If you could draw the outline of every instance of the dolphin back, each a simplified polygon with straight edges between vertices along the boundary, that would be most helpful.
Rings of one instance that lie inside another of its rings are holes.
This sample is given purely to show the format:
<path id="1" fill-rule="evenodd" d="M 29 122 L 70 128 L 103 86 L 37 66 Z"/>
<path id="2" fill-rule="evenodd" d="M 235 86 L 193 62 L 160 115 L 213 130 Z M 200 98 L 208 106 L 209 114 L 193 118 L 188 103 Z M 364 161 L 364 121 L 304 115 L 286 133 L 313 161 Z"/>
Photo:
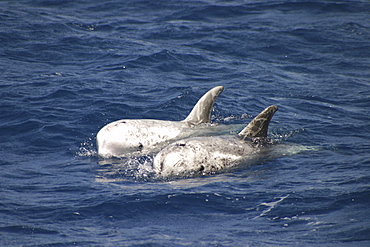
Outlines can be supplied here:
<path id="1" fill-rule="evenodd" d="M 238 135 L 243 139 L 248 137 L 251 138 L 266 138 L 267 136 L 268 128 L 270 121 L 272 118 L 274 114 L 278 109 L 279 108 L 275 105 L 271 105 L 265 109 L 252 120 Z"/>
<path id="2" fill-rule="evenodd" d="M 209 123 L 210 121 L 210 117 L 215 101 L 224 89 L 224 87 L 222 86 L 219 86 L 215 87 L 210 90 L 199 99 L 197 103 L 192 110 L 185 120 L 183 120 L 183 122 L 187 122 L 191 125 L 197 125 L 203 123 Z"/>

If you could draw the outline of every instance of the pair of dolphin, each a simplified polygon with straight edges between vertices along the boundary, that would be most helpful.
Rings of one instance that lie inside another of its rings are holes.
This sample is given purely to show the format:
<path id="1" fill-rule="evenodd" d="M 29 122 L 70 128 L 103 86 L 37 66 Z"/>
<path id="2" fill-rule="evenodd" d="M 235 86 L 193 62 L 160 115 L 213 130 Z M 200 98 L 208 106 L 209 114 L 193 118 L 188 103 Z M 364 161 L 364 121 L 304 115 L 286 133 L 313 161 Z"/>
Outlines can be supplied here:
<path id="1" fill-rule="evenodd" d="M 112 157 L 124 157 L 128 155 L 147 154 L 160 150 L 154 159 L 154 170 L 157 174 L 165 177 L 170 176 L 177 176 L 182 174 L 193 173 L 210 174 L 228 167 L 241 163 L 244 158 L 259 151 L 262 143 L 262 145 L 267 143 L 267 136 L 268 126 L 273 115 L 277 111 L 278 107 L 274 105 L 268 107 L 257 116 L 236 136 L 225 135 L 217 136 L 199 136 L 212 134 L 219 130 L 218 126 L 210 125 L 210 117 L 215 101 L 225 87 L 219 86 L 210 90 L 201 97 L 185 120 L 181 121 L 169 121 L 145 119 L 141 120 L 124 119 L 113 122 L 105 126 L 98 132 L 97 137 L 98 154 L 103 158 Z"/>

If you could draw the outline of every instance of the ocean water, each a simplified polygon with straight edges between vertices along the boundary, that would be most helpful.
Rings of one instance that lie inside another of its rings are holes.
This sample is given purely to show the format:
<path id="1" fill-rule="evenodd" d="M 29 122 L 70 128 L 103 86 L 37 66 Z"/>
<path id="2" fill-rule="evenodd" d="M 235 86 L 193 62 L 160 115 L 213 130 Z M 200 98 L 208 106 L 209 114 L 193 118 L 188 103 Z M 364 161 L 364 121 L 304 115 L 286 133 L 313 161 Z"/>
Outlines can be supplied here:
<path id="1" fill-rule="evenodd" d="M 16 1 L 0 1 L 0 240 L 0 246 L 370 246 L 370 1 L 206 1 L 177 1 L 119 0 L 84 1 L 20 0 Z M 277 142 L 274 154 L 242 165 L 232 170 L 210 176 L 158 179 L 151 173 L 152 156 L 134 157 L 127 160 L 101 160 L 96 153 L 95 135 L 105 124 L 120 119 L 144 119 L 183 120 L 206 90 L 219 85 L 225 86 L 225 90 L 217 100 L 212 115 L 213 122 L 230 126 L 244 126 L 266 106 L 276 104 L 279 108 L 270 125 L 270 136 Z"/>

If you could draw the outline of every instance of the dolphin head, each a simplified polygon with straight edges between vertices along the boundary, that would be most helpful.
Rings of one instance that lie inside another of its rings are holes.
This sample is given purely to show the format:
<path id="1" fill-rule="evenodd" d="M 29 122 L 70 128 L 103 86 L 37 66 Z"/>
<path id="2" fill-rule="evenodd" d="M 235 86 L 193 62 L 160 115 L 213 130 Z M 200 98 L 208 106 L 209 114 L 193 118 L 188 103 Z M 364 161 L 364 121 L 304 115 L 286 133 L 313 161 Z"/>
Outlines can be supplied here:
<path id="1" fill-rule="evenodd" d="M 201 173 L 206 167 L 202 164 L 202 160 L 206 160 L 209 155 L 206 151 L 200 148 L 199 147 L 197 142 L 185 141 L 180 141 L 166 147 L 155 156 L 154 163 L 154 169 L 156 173 L 164 177 L 186 175 L 190 173 Z"/>

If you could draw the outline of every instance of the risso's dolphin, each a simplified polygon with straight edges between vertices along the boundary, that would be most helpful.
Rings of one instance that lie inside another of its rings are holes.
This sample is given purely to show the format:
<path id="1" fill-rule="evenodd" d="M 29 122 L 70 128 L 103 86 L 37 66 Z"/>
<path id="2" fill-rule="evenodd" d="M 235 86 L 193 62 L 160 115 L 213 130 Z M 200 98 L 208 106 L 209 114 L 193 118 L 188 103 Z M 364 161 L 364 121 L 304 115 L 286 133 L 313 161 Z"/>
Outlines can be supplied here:
<path id="1" fill-rule="evenodd" d="M 210 126 L 199 127 L 203 124 L 210 122 L 210 117 L 215 101 L 225 87 L 222 86 L 216 86 L 201 97 L 185 120 L 181 121 L 169 121 L 149 119 L 139 119 L 141 120 L 127 119 L 119 120 L 108 124 L 99 131 L 96 138 L 97 144 L 98 154 L 102 157 L 106 158 L 111 157 L 125 157 L 138 154 L 142 155 L 151 153 L 159 150 L 173 141 L 182 138 L 187 138 L 191 136 L 205 134 L 214 131 Z"/>
<path id="2" fill-rule="evenodd" d="M 268 107 L 258 115 L 236 136 L 228 135 L 201 137 L 190 138 L 177 141 L 169 145 L 162 150 L 155 156 L 153 168 L 156 173 L 164 177 L 171 176 L 178 176 L 194 174 L 211 174 L 226 168 L 242 163 L 245 158 L 259 152 L 264 145 L 268 143 L 267 134 L 270 121 L 278 107 L 274 105 Z"/>

